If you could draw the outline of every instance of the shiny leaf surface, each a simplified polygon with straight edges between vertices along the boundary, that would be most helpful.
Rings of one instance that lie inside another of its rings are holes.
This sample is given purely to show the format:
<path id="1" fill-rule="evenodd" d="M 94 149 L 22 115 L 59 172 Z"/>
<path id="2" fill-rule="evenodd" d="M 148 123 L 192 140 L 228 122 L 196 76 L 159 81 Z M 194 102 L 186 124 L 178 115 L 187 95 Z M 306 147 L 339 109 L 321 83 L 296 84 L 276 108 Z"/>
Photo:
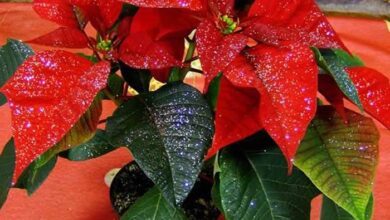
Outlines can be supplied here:
<path id="1" fill-rule="evenodd" d="M 343 93 L 363 111 L 363 107 L 356 88 L 345 69 L 345 67 L 350 66 L 351 63 L 343 59 L 339 56 L 331 49 L 318 49 L 314 48 L 314 52 L 315 52 L 318 65 L 328 72 L 334 79 L 337 84 Z"/>
<path id="2" fill-rule="evenodd" d="M 88 109 L 99 90 L 105 87 L 110 69 L 109 63 L 103 62 L 94 65 L 89 61 L 71 53 L 63 51 L 45 51 L 28 58 L 18 69 L 14 75 L 1 90 L 7 96 L 12 113 L 12 120 L 13 134 L 15 139 L 16 155 L 17 160 L 16 165 L 15 178 L 17 178 L 20 174 L 33 160 L 59 142 L 65 135 L 76 123 L 79 119 Z"/>
<path id="3" fill-rule="evenodd" d="M 310 202 L 319 192 L 305 175 L 297 169 L 293 170 L 292 175 L 288 176 L 287 171 L 288 167 L 279 149 L 275 147 L 270 148 L 268 147 L 255 152 L 239 152 L 224 150 L 221 154 L 218 161 L 220 168 L 218 189 L 220 194 L 220 201 L 224 215 L 227 220 L 234 219 L 257 219 L 261 220 L 276 219 L 295 219 L 297 220 L 310 219 Z"/>
<path id="4" fill-rule="evenodd" d="M 4 46 L 0 48 L 0 89 L 4 85 L 9 78 L 14 74 L 16 70 L 24 61 L 28 57 L 34 54 L 34 53 L 30 47 L 17 40 L 9 39 Z M 6 99 L 0 92 L 0 106 L 6 103 Z"/>
<path id="5" fill-rule="evenodd" d="M 119 146 L 124 145 L 129 147 L 136 161 L 149 178 L 160 188 L 169 202 L 178 204 L 182 202 L 191 190 L 194 184 L 201 167 L 204 156 L 211 143 L 212 136 L 214 132 L 214 124 L 211 110 L 207 102 L 199 91 L 192 87 L 181 83 L 174 83 L 164 86 L 155 92 L 143 95 L 137 96 L 121 105 L 108 120 L 107 125 L 107 133 L 113 144 Z"/>
<path id="6" fill-rule="evenodd" d="M 345 110 L 349 124 L 345 124 L 343 119 L 338 115 L 332 107 L 328 106 L 323 106 L 318 109 L 317 117 L 313 121 L 303 141 L 295 158 L 294 164 L 306 174 L 311 180 L 323 193 L 337 204 L 346 210 L 356 219 L 362 220 L 366 219 L 365 215 L 365 211 L 371 195 L 372 185 L 378 159 L 378 144 L 379 134 L 372 120 L 349 110 Z"/>

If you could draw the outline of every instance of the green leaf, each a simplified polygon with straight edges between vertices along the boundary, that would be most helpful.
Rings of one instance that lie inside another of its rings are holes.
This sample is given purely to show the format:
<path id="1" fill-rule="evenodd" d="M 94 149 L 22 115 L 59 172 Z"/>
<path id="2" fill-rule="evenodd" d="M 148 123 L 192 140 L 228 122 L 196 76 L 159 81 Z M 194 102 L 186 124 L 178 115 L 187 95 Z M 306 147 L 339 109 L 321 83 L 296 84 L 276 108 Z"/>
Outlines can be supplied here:
<path id="1" fill-rule="evenodd" d="M 284 157 L 277 147 L 270 148 L 255 152 L 239 152 L 232 150 L 225 150 L 220 154 L 219 163 L 221 171 L 219 174 L 219 183 L 218 189 L 214 189 L 214 198 L 219 199 L 218 203 L 222 206 L 222 210 L 226 219 L 238 219 L 242 220 L 249 219 L 267 220 L 272 219 L 294 219 L 299 220 L 310 219 L 310 209 L 311 201 L 319 192 L 306 176 L 302 172 L 295 168 L 290 176 L 287 175 L 288 169 Z M 220 194 L 218 198 L 218 190 Z"/>
<path id="2" fill-rule="evenodd" d="M 332 200 L 325 196 L 323 196 L 323 199 L 321 211 L 321 220 L 354 220 L 353 216 L 352 216 L 347 212 L 332 201 Z M 373 197 L 371 194 L 370 199 L 368 205 L 367 203 L 366 214 L 365 212 L 366 219 L 370 220 L 372 216 L 373 206 Z"/>
<path id="3" fill-rule="evenodd" d="M 70 149 L 66 151 L 60 153 L 60 156 L 72 161 L 83 161 L 96 158 L 106 154 L 116 149 L 118 149 L 112 145 L 111 145 L 105 131 L 103 130 L 98 129 L 96 132 L 94 137 L 88 141 L 76 147 Z"/>
<path id="4" fill-rule="evenodd" d="M 12 138 L 6 145 L 3 150 L 2 154 L 0 156 L 0 208 L 2 207 L 5 202 L 7 198 L 10 187 L 11 187 L 13 175 L 15 167 L 15 151 L 14 142 Z"/>
<path id="5" fill-rule="evenodd" d="M 126 211 L 131 206 L 141 197 L 152 188 L 154 187 L 154 183 L 148 178 L 135 161 L 133 161 L 128 164 L 121 168 L 121 169 L 115 176 L 111 184 L 110 189 L 110 197 L 111 203 L 113 207 L 118 214 L 123 215 Z"/>
<path id="6" fill-rule="evenodd" d="M 130 207 L 120 219 L 123 220 L 160 220 L 164 219 L 169 220 L 184 220 L 186 219 L 183 212 L 181 210 L 170 205 L 164 197 L 161 191 L 156 187 L 155 187 L 150 190 L 143 196 L 139 199 L 138 199 L 134 205 Z"/>
<path id="7" fill-rule="evenodd" d="M 42 184 L 47 178 L 50 173 L 54 167 L 57 161 L 57 156 L 52 154 L 49 149 L 49 151 L 45 153 L 40 156 L 29 165 L 23 172 L 17 181 L 16 185 L 14 186 L 17 188 L 26 189 L 29 196 L 33 194 Z"/>
<path id="8" fill-rule="evenodd" d="M 345 53 L 340 50 L 327 49 L 323 49 L 313 48 L 314 53 L 315 53 L 318 65 L 329 73 L 333 77 L 341 91 L 354 103 L 357 105 L 362 112 L 364 111 L 362 104 L 359 98 L 358 93 L 356 88 L 345 69 L 346 67 L 350 66 L 354 66 L 362 64 L 361 61 L 354 57 L 352 57 Z"/>
<path id="9" fill-rule="evenodd" d="M 123 79 L 119 76 L 115 74 L 111 74 L 108 79 L 108 87 L 113 95 L 116 97 L 118 97 L 122 96 L 124 88 L 124 83 L 125 83 Z M 104 98 L 110 100 L 109 96 Z"/>
<path id="10" fill-rule="evenodd" d="M 150 82 L 152 78 L 150 71 L 145 69 L 136 69 L 131 67 L 127 65 L 122 62 L 120 62 L 120 67 L 122 76 L 129 85 L 131 87 L 141 94 L 142 93 L 147 93 L 149 90 Z"/>
<path id="11" fill-rule="evenodd" d="M 365 211 L 371 194 L 373 181 L 378 160 L 378 146 L 379 134 L 372 119 L 368 118 L 349 110 L 345 110 L 349 124 L 345 124 L 343 119 L 339 116 L 333 108 L 329 106 L 322 106 L 318 108 L 317 115 L 310 125 L 298 151 L 295 158 L 294 164 L 306 174 L 311 180 L 324 194 L 350 213 L 356 219 L 361 220 L 365 220 Z"/>
<path id="12" fill-rule="evenodd" d="M 192 188 L 201 169 L 203 159 L 211 142 L 214 131 L 214 123 L 211 110 L 207 102 L 199 91 L 188 85 L 180 83 L 172 83 L 164 86 L 155 92 L 137 96 L 121 105 L 107 121 L 107 134 L 114 145 L 119 146 L 125 145 L 129 147 L 136 161 L 149 178 L 162 190 L 168 201 L 179 204 L 184 200 Z"/>
<path id="13" fill-rule="evenodd" d="M 222 74 L 220 73 L 211 81 L 207 91 L 206 97 L 212 107 L 212 108 L 215 112 L 216 109 L 218 96 L 219 94 L 220 83 L 222 76 Z"/>
<path id="14" fill-rule="evenodd" d="M 25 44 L 19 41 L 11 39 L 8 39 L 7 44 L 0 48 L 0 89 L 4 85 L 9 78 L 14 74 L 17 69 L 29 56 L 34 54 L 31 48 Z M 0 106 L 6 103 L 7 101 L 4 95 L 0 94 Z"/>

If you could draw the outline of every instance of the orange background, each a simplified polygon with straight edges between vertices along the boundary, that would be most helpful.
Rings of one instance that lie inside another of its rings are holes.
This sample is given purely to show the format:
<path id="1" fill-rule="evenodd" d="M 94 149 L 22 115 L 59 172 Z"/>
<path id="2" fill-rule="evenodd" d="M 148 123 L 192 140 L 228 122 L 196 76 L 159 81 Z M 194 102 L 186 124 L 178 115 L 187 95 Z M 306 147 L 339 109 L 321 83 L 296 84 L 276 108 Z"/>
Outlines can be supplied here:
<path id="1" fill-rule="evenodd" d="M 24 191 L 17 189 L 12 189 L 9 195 L 8 200 L 0 212 L 0 219 L 35 220 L 41 219 L 46 220 L 58 219 L 67 220 L 101 220 L 118 219 L 111 207 L 109 200 L 109 189 L 104 183 L 104 175 L 113 168 L 122 167 L 132 158 L 126 149 L 119 149 L 114 152 L 97 159 L 84 162 L 70 162 L 63 159 L 59 160 L 54 170 L 39 190 L 29 198 Z M 390 33 L 384 21 L 352 18 L 330 17 L 329 20 L 351 51 L 359 56 L 366 64 L 390 76 Z M 55 25 L 38 18 L 31 9 L 30 4 L 22 4 L 0 3 L 0 45 L 4 44 L 7 38 L 13 38 L 27 40 L 48 32 L 54 29 Z M 390 147 L 390 132 L 384 129 L 384 127 L 378 124 L 382 136 L 380 144 L 380 161 L 374 189 L 375 199 L 375 211 L 374 220 L 390 219 L 390 198 L 387 193 L 390 182 Z M 0 111 L 0 148 L 2 148 L 11 136 L 9 110 L 7 106 L 1 106 Z M 318 219 L 319 213 L 319 198 L 313 202 L 312 219 Z M 105 115 L 109 115 L 113 106 L 105 102 Z M 45 47 L 32 46 L 36 50 L 41 50 Z"/>

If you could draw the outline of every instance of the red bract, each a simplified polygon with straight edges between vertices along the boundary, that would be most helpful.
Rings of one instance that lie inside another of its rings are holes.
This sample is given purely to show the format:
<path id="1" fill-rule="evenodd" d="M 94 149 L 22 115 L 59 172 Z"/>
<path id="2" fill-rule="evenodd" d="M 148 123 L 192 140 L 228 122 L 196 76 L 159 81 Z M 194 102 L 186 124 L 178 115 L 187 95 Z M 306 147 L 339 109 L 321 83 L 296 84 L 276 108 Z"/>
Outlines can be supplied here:
<path id="1" fill-rule="evenodd" d="M 215 27 L 215 23 L 212 21 L 207 19 L 200 24 L 198 28 L 196 36 L 197 38 L 197 47 L 203 70 L 205 74 L 206 78 L 206 87 L 211 79 L 215 77 L 219 73 L 226 69 L 230 63 L 234 60 L 247 45 L 247 37 L 241 34 L 223 35 L 220 30 Z"/>
<path id="2" fill-rule="evenodd" d="M 242 24 L 237 23 L 232 25 L 233 17 L 228 19 L 221 17 L 221 10 L 217 21 L 203 22 L 197 29 L 197 45 L 202 66 L 207 78 L 211 79 L 219 72 L 223 72 L 233 84 L 243 87 L 255 88 L 259 91 L 261 96 L 259 114 L 260 122 L 279 146 L 286 157 L 290 168 L 292 168 L 291 160 L 294 156 L 296 151 L 309 123 L 314 116 L 316 109 L 317 77 L 318 70 L 309 46 L 326 47 L 344 47 L 322 13 L 319 10 L 313 1 L 263 1 L 259 0 L 254 3 L 247 16 L 241 18 Z M 245 39 L 253 39 L 257 45 L 250 49 L 244 49 L 239 40 L 226 44 L 229 38 L 240 38 L 245 35 Z M 219 8 L 228 8 L 229 0 L 223 4 L 219 1 Z M 226 28 L 236 28 L 226 35 Z M 222 113 L 217 110 L 217 115 L 228 115 Z M 228 10 L 224 12 L 231 16 Z"/>
<path id="3" fill-rule="evenodd" d="M 182 8 L 194 10 L 201 10 L 203 7 L 203 0 L 121 0 L 121 1 L 135 5 L 140 7 L 161 8 Z"/>
<path id="4" fill-rule="evenodd" d="M 86 35 L 81 31 L 79 29 L 66 27 L 61 27 L 45 35 L 39 37 L 35 39 L 26 42 L 30 43 L 34 43 L 43 45 L 59 47 L 72 48 L 84 48 L 88 47 L 88 40 Z"/>
<path id="5" fill-rule="evenodd" d="M 213 144 L 206 157 L 212 157 L 217 151 L 223 147 L 243 139 L 244 138 L 249 136 L 262 129 L 258 115 L 259 109 L 259 94 L 255 89 L 235 87 L 230 81 L 224 77 L 221 79 L 219 95 L 217 103 L 215 120 L 216 122 L 215 134 L 213 140 Z"/>
<path id="6" fill-rule="evenodd" d="M 338 88 L 337 84 L 333 78 L 330 75 L 326 74 L 319 74 L 319 78 L 318 89 L 321 94 L 325 97 L 327 101 L 333 105 L 333 106 L 342 118 L 347 122 L 347 117 L 345 112 L 344 101 L 344 95 L 342 91 Z"/>
<path id="7" fill-rule="evenodd" d="M 67 0 L 34 0 L 33 4 L 33 8 L 38 15 L 45 19 L 55 22 L 60 25 L 63 26 L 68 27 L 79 28 L 79 24 L 73 7 Z"/>
<path id="8" fill-rule="evenodd" d="M 93 25 L 102 36 L 106 35 L 117 19 L 121 12 L 123 3 L 116 0 L 111 0 L 107 1 L 103 0 L 53 0 L 55 1 L 47 0 L 34 0 L 33 7 L 34 9 L 42 18 L 56 22 L 63 27 L 43 36 L 33 40 L 32 43 L 44 44 L 44 45 L 65 47 L 74 48 L 84 47 L 85 45 L 80 42 L 85 41 L 86 37 L 83 38 L 82 34 L 82 30 L 88 20 Z M 76 43 L 70 43 L 70 40 L 76 40 Z M 65 30 L 69 32 L 63 37 Z"/>
<path id="9" fill-rule="evenodd" d="M 13 77 L 4 86 L 1 90 L 8 98 L 9 105 L 12 111 L 12 126 L 16 150 L 16 167 L 14 177 L 17 178 L 26 167 L 36 158 L 61 140 L 63 136 L 67 133 L 89 107 L 99 90 L 105 87 L 110 70 L 110 65 L 106 62 L 101 62 L 93 66 L 91 62 L 71 53 L 63 51 L 46 51 L 37 54 L 27 59 L 18 69 Z"/>
<path id="10" fill-rule="evenodd" d="M 120 59 L 128 65 L 135 68 L 150 69 L 158 69 L 181 65 L 184 49 L 184 38 L 189 35 L 194 28 L 195 28 L 198 21 L 193 16 L 187 16 L 185 11 L 174 9 L 154 9 L 140 8 L 132 21 L 130 33 L 121 46 L 120 51 Z"/>
<path id="11" fill-rule="evenodd" d="M 308 125 L 314 116 L 316 111 L 317 79 L 318 68 L 311 50 L 307 47 L 297 44 L 288 44 L 279 48 L 270 46 L 260 45 L 246 52 L 250 62 L 255 68 L 258 82 L 257 87 L 261 95 L 260 110 L 260 118 L 261 122 L 269 134 L 276 142 L 288 160 L 289 167 L 292 168 L 291 160 L 294 156 L 302 138 L 304 137 Z"/>
<path id="12" fill-rule="evenodd" d="M 86 19 L 90 21 L 93 26 L 97 29 L 100 34 L 105 35 L 107 32 L 113 25 L 117 19 L 121 12 L 123 4 L 116 0 L 67 0 L 75 6 L 80 8 L 82 12 Z"/>
<path id="13" fill-rule="evenodd" d="M 295 41 L 299 41 L 307 45 L 322 48 L 341 48 L 346 49 L 346 48 L 337 35 L 321 11 L 313 0 L 295 0 L 297 1 L 285 0 L 272 1 L 266 0 L 256 0 L 253 4 L 247 16 L 254 20 L 250 23 L 268 25 L 271 27 L 281 27 L 287 29 L 292 32 Z M 256 33 L 252 36 L 256 39 Z M 251 27 L 255 29 L 256 31 L 256 27 Z"/>
<path id="14" fill-rule="evenodd" d="M 351 67 L 346 69 L 351 79 L 355 85 L 357 89 L 360 99 L 363 105 L 364 110 L 366 111 L 382 123 L 388 128 L 390 128 L 390 86 L 389 79 L 382 74 L 370 68 L 364 67 Z"/>

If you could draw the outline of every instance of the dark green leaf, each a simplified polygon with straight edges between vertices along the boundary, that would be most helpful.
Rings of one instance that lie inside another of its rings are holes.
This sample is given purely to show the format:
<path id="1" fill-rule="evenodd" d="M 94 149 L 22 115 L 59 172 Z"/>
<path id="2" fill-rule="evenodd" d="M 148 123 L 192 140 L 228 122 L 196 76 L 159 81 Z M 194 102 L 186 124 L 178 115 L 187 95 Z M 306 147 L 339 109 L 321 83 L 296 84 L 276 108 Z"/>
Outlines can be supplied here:
<path id="1" fill-rule="evenodd" d="M 116 97 L 118 97 L 122 96 L 124 88 L 124 83 L 125 83 L 123 79 L 119 76 L 115 74 L 111 74 L 108 79 L 108 87 L 112 94 L 113 95 Z M 109 96 L 104 98 L 110 100 Z"/>
<path id="2" fill-rule="evenodd" d="M 217 101 L 219 93 L 220 82 L 222 77 L 222 74 L 220 73 L 212 80 L 208 88 L 208 90 L 206 96 L 207 99 L 214 110 L 215 111 L 217 105 Z"/>
<path id="3" fill-rule="evenodd" d="M 295 157 L 294 164 L 308 176 L 321 192 L 333 200 L 337 204 L 349 212 L 355 219 L 362 220 L 366 220 L 365 212 L 372 190 L 372 184 L 375 174 L 376 166 L 378 162 L 378 146 L 379 134 L 372 119 L 368 118 L 346 109 L 347 125 L 341 116 L 330 106 L 322 106 L 318 108 L 316 117 L 311 123 Z"/>
<path id="4" fill-rule="evenodd" d="M 155 92 L 137 96 L 121 105 L 108 120 L 107 125 L 107 134 L 114 145 L 119 146 L 125 145 L 129 147 L 136 161 L 149 178 L 161 189 L 168 200 L 172 203 L 181 203 L 188 194 L 193 186 L 200 171 L 205 154 L 208 148 L 211 144 L 212 137 L 214 133 L 214 123 L 211 110 L 207 102 L 199 91 L 188 85 L 180 83 L 174 83 L 163 86 Z"/>
<path id="5" fill-rule="evenodd" d="M 31 55 L 33 55 L 33 52 L 31 48 L 25 44 L 17 40 L 9 39 L 6 44 L 2 47 L 0 47 L 0 88 L 5 84 L 8 79 L 12 76 L 20 65 Z M 6 103 L 5 95 L 0 95 L 0 106 Z"/>
<path id="6" fill-rule="evenodd" d="M 47 178 L 50 173 L 54 167 L 57 161 L 57 155 L 53 156 L 52 152 L 49 151 L 40 156 L 29 165 L 23 172 L 17 181 L 16 185 L 14 186 L 17 188 L 26 189 L 28 194 L 28 195 L 32 195 L 41 185 Z"/>
<path id="7" fill-rule="evenodd" d="M 349 56 L 345 52 L 341 52 L 341 50 L 326 49 L 322 49 L 312 48 L 315 53 L 318 65 L 329 73 L 333 77 L 341 91 L 353 102 L 359 107 L 361 111 L 364 111 L 362 104 L 359 98 L 358 93 L 356 88 L 345 69 L 346 67 L 360 65 L 361 61 L 354 57 Z"/>
<path id="8" fill-rule="evenodd" d="M 2 207 L 6 200 L 8 195 L 9 189 L 11 187 L 12 181 L 15 165 L 15 151 L 14 142 L 12 138 L 6 145 L 3 150 L 2 154 L 0 156 L 0 208 Z"/>
<path id="9" fill-rule="evenodd" d="M 352 216 L 347 212 L 332 201 L 332 200 L 325 196 L 323 196 L 323 199 L 321 211 L 321 220 L 354 220 L 353 216 Z M 370 220 L 372 216 L 373 204 L 373 196 L 371 195 L 369 202 L 367 205 L 366 212 L 366 219 Z"/>
<path id="10" fill-rule="evenodd" d="M 114 208 L 120 215 L 124 214 L 126 210 L 135 203 L 137 199 L 141 197 L 155 185 L 144 173 L 139 167 L 137 163 L 133 161 L 122 168 L 117 174 L 114 178 L 110 187 L 110 195 L 111 203 Z"/>
<path id="11" fill-rule="evenodd" d="M 129 208 L 121 218 L 121 220 L 166 220 L 184 220 L 186 219 L 183 212 L 181 210 L 170 205 L 165 198 L 160 190 L 156 187 L 154 187 L 137 200 L 135 204 Z"/>
<path id="12" fill-rule="evenodd" d="M 238 219 L 242 220 L 247 219 L 267 220 L 272 219 L 294 219 L 299 220 L 310 219 L 310 210 L 311 200 L 320 193 L 305 175 L 297 169 L 293 169 L 292 175 L 288 176 L 287 172 L 288 168 L 283 155 L 277 147 L 272 147 L 261 151 L 251 152 L 239 152 L 232 150 L 225 150 L 220 154 L 219 163 L 220 167 L 218 189 L 214 189 L 214 198 L 219 199 L 222 210 L 226 219 Z M 219 190 L 220 196 L 216 195 Z"/>
<path id="13" fill-rule="evenodd" d="M 98 129 L 96 132 L 94 137 L 85 143 L 82 144 L 76 147 L 70 149 L 66 151 L 60 153 L 60 156 L 72 161 L 82 161 L 91 159 L 99 157 L 112 151 L 116 149 L 109 141 L 105 131 L 103 130 Z"/>
<path id="14" fill-rule="evenodd" d="M 152 78 L 150 71 L 145 69 L 136 69 L 131 67 L 127 65 L 122 62 L 120 62 L 120 67 L 122 75 L 125 80 L 128 84 L 128 85 L 134 89 L 139 93 L 147 93 L 149 90 L 150 82 Z"/>

